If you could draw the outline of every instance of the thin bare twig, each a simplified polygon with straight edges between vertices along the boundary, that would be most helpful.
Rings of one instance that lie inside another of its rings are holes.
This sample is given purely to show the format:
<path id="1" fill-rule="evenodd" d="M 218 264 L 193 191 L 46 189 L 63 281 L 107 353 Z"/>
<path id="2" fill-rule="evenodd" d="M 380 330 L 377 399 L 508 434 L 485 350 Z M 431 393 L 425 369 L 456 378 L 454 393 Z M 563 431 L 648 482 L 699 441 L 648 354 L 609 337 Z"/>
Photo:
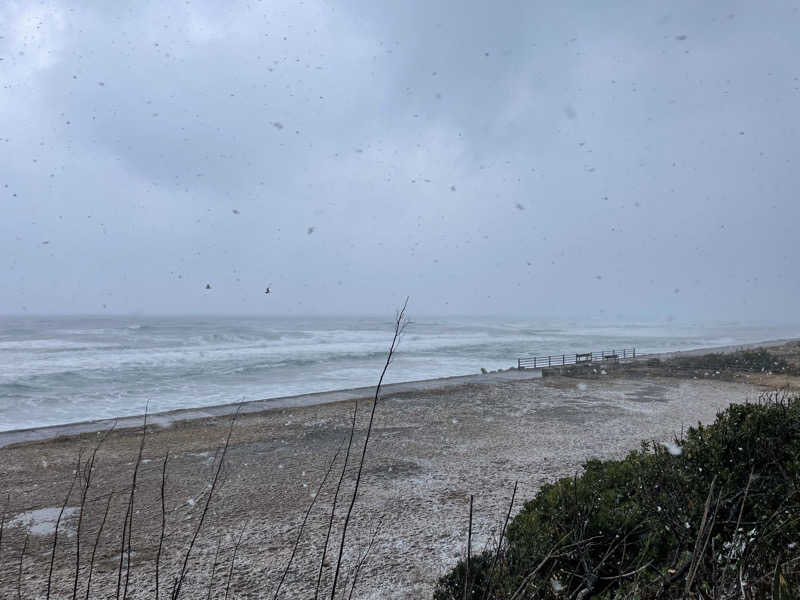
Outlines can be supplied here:
<path id="1" fill-rule="evenodd" d="M 216 488 L 217 484 L 229 446 L 233 428 L 241 408 L 241 404 L 234 414 L 231 421 L 226 439 L 219 462 L 212 481 L 211 487 L 207 495 L 205 504 L 198 523 L 184 557 L 181 569 L 172 593 L 172 600 L 176 600 L 179 596 L 183 582 L 187 573 L 188 563 L 195 543 L 203 524 Z"/>
<path id="2" fill-rule="evenodd" d="M 91 556 L 86 590 L 85 600 L 89 600 L 91 584 L 96 553 L 104 526 L 106 522 L 112 498 L 113 498 L 113 491 L 108 496 L 107 502 L 102 520 L 96 536 Z"/>
<path id="3" fill-rule="evenodd" d="M 357 562 L 354 571 L 352 584 L 350 588 L 350 593 L 347 600 L 351 600 L 358 581 L 358 576 L 363 565 L 368 557 L 373 545 L 378 532 L 380 529 L 385 515 L 381 515 L 377 525 L 374 529 L 367 547 L 366 549 Z"/>
<path id="4" fill-rule="evenodd" d="M 211 600 L 212 590 L 213 592 L 214 577 L 218 563 L 218 559 L 223 535 L 222 531 L 218 537 L 218 539 L 214 556 L 208 588 L 207 600 Z"/>
<path id="5" fill-rule="evenodd" d="M 569 534 L 566 534 L 556 543 L 538 565 L 527 575 L 523 579 L 509 600 L 517 600 L 521 595 L 530 581 L 539 571 L 553 556 L 561 544 L 565 541 Z"/>
<path id="6" fill-rule="evenodd" d="M 343 525 L 339 549 L 330 598 L 335 600 L 335 593 L 344 550 L 347 530 L 354 505 L 356 501 L 371 432 L 382 383 L 389 366 L 397 345 L 399 337 L 405 326 L 405 313 L 409 299 L 407 297 L 401 309 L 396 315 L 394 333 L 385 364 L 379 379 L 375 394 L 357 473 L 353 491 L 348 509 Z"/>
<path id="7" fill-rule="evenodd" d="M 688 597 L 700 560 L 699 552 L 701 546 L 701 542 L 705 536 L 706 526 L 707 521 L 714 491 L 715 484 L 717 476 L 715 475 L 712 480 L 707 498 L 704 507 L 704 511 L 698 531 L 697 537 L 692 555 L 692 560 L 686 582 L 684 594 Z"/>
<path id="8" fill-rule="evenodd" d="M 116 425 L 116 421 L 102 436 L 94 447 L 90 457 L 86 462 L 81 483 L 81 496 L 78 521 L 76 531 L 76 548 L 75 571 L 72 600 L 76 600 L 80 568 L 80 549 L 81 531 L 87 496 L 91 483 L 92 474 L 97 453 L 106 438 Z"/>
<path id="9" fill-rule="evenodd" d="M 751 468 L 751 470 L 745 489 L 739 513 L 734 533 L 738 532 L 743 514 L 747 497 L 749 492 L 749 488 L 753 479 L 754 472 L 754 468 Z"/>
<path id="10" fill-rule="evenodd" d="M 128 502 L 123 522 L 119 561 L 116 594 L 115 599 L 119 600 L 122 583 L 122 578 L 123 564 L 125 553 L 125 545 L 130 513 L 130 502 Z"/>
<path id="11" fill-rule="evenodd" d="M 511 499 L 504 523 L 498 540 L 497 547 L 489 573 L 487 584 L 483 595 L 482 600 L 486 600 L 492 586 L 494 573 L 495 568 L 499 559 L 503 541 L 514 503 L 518 485 L 518 481 L 515 481 Z"/>
<path id="12" fill-rule="evenodd" d="M 341 451 L 341 443 L 329 465 L 321 483 L 313 497 L 304 516 L 289 559 L 283 572 L 280 580 L 273 596 L 273 600 L 277 599 L 282 586 L 294 559 L 304 530 L 310 513 L 314 506 L 318 497 L 326 482 Z"/>
<path id="13" fill-rule="evenodd" d="M 20 554 L 18 571 L 17 584 L 17 599 L 21 600 L 21 585 L 23 570 L 23 562 L 28 543 L 29 535 L 28 531 L 26 533 L 22 549 Z"/>
<path id="14" fill-rule="evenodd" d="M 51 591 L 52 577 L 56 552 L 59 526 L 76 481 L 80 473 L 81 458 L 81 454 L 79 451 L 75 472 L 68 491 L 60 510 L 56 522 L 53 540 L 48 576 L 46 598 L 49 600 Z"/>
<path id="15" fill-rule="evenodd" d="M 463 599 L 468 600 L 472 595 L 470 590 L 471 547 L 472 527 L 473 513 L 473 495 L 470 495 L 468 532 L 467 546 L 466 561 L 466 567 L 464 584 Z"/>
<path id="16" fill-rule="evenodd" d="M 228 600 L 231 582 L 236 558 L 241 542 L 244 532 L 246 528 L 250 521 L 246 521 L 241 530 L 236 543 L 234 549 L 228 574 L 227 579 L 225 594 L 225 600 Z"/>
<path id="17" fill-rule="evenodd" d="M 161 502 L 161 528 L 158 547 L 155 562 L 155 599 L 159 600 L 159 586 L 160 564 L 160 559 L 162 551 L 165 534 L 166 519 L 165 500 L 166 472 L 169 451 L 165 455 L 162 467 L 161 486 L 161 492 L 160 496 Z"/>
<path id="18" fill-rule="evenodd" d="M 9 504 L 10 504 L 10 495 L 8 492 L 7 495 L 6 502 L 3 511 L 2 516 L 0 519 L 0 557 L 1 559 L 2 553 L 2 541 L 4 529 L 5 520 Z M 3 562 L 0 560 L 0 565 Z"/>
<path id="19" fill-rule="evenodd" d="M 142 436 L 133 473 L 131 491 L 129 501 L 129 519 L 127 549 L 127 566 L 124 590 L 123 595 L 123 600 L 127 598 L 130 575 L 132 570 L 131 555 L 134 509 L 134 500 L 137 482 L 137 477 L 142 458 L 143 450 L 145 444 L 147 429 L 147 419 L 149 408 L 149 400 L 146 405 L 143 424 Z"/>
<path id="20" fill-rule="evenodd" d="M 345 475 L 349 459 L 355 428 L 358 408 L 358 399 L 355 402 L 349 439 L 346 451 L 344 462 L 340 476 L 338 480 L 332 504 L 323 551 L 320 562 L 315 590 L 314 600 L 318 600 L 322 574 L 335 515 L 338 498 L 342 482 Z"/>

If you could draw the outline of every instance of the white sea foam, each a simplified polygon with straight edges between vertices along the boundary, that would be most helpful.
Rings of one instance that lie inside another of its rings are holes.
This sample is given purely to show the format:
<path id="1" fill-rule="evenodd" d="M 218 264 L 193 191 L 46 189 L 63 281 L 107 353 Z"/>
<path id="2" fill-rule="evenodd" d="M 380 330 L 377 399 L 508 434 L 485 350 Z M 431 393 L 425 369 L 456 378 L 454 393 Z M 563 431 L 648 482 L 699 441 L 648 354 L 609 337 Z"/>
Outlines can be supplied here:
<path id="1" fill-rule="evenodd" d="M 372 385 L 382 367 L 391 334 L 391 319 L 343 318 L 229 318 L 207 319 L 183 318 L 0 318 L 0 430 L 14 429 L 143 413 L 148 400 L 153 412 Z M 402 338 L 399 351 L 385 381 L 392 382 L 451 376 L 510 367 L 518 356 L 556 354 L 636 346 L 639 352 L 667 351 L 800 335 L 800 331 L 738 328 L 677 328 L 660 324 L 590 325 L 558 321 L 461 318 L 457 319 L 415 319 Z M 159 426 L 170 426 L 168 417 L 158 421 Z"/>

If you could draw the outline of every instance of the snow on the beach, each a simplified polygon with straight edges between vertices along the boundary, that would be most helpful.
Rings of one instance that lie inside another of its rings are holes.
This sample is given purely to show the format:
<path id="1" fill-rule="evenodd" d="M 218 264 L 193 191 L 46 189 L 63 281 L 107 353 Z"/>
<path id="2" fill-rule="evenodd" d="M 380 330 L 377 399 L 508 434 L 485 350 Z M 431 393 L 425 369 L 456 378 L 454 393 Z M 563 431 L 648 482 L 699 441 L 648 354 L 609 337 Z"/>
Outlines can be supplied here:
<path id="1" fill-rule="evenodd" d="M 54 534 L 58 520 L 62 507 L 57 506 L 53 506 L 30 511 L 18 514 L 8 522 L 8 527 L 25 527 L 30 535 L 41 536 L 49 536 Z M 61 516 L 61 520 L 59 524 L 59 533 L 70 535 L 74 534 L 74 529 L 69 522 L 70 518 L 77 515 L 79 511 L 79 507 L 65 507 Z"/>

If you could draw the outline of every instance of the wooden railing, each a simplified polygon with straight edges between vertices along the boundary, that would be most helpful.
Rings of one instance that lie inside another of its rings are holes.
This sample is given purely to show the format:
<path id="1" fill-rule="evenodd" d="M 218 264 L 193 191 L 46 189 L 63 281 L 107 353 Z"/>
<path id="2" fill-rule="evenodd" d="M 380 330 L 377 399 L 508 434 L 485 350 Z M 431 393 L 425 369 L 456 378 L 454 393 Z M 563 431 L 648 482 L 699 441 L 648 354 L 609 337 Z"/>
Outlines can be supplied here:
<path id="1" fill-rule="evenodd" d="M 636 348 L 626 348 L 619 350 L 610 350 L 595 352 L 568 354 L 553 355 L 541 357 L 532 357 L 518 358 L 518 369 L 531 368 L 541 368 L 579 364 L 598 362 L 617 362 L 621 360 L 636 359 Z"/>

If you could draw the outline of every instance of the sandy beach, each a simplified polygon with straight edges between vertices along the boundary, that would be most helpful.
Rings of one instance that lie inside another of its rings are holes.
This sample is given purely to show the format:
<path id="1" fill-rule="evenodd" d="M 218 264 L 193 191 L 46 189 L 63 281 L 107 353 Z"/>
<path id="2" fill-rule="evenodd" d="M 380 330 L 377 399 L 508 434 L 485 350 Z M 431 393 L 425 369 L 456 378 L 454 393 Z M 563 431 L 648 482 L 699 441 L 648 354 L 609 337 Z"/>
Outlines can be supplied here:
<path id="1" fill-rule="evenodd" d="M 474 495 L 473 551 L 492 543 L 503 519 L 515 480 L 519 482 L 517 510 L 543 484 L 577 472 L 588 458 L 620 457 L 644 439 L 666 441 L 693 424 L 709 422 L 730 403 L 755 400 L 763 389 L 798 383 L 791 378 L 764 375 L 745 380 L 656 376 L 645 371 L 634 375 L 609 369 L 583 378 L 499 373 L 468 381 L 389 391 L 379 402 L 360 489 L 346 543 L 344 579 L 375 533 L 374 542 L 357 579 L 356 598 L 428 598 L 436 581 L 465 551 L 469 496 Z M 192 552 L 183 598 L 206 598 L 223 597 L 236 538 L 245 527 L 231 580 L 232 598 L 270 598 L 287 562 L 303 516 L 334 455 L 347 441 L 355 404 L 359 403 L 353 454 L 359 454 L 372 401 L 363 398 L 242 412 L 235 423 L 221 478 Z M 161 522 L 161 469 L 167 452 L 166 533 L 161 561 L 162 591 L 168 586 L 202 513 L 208 488 L 232 418 L 223 413 L 184 419 L 156 419 L 148 429 L 138 476 L 134 507 L 130 588 L 132 597 L 151 597 Z M 0 593 L 5 597 L 15 596 L 22 548 L 28 535 L 21 580 L 22 597 L 44 597 L 55 521 L 70 485 L 80 452 L 85 460 L 103 433 L 87 431 L 37 441 L 9 442 L 0 451 L 1 494 L 10 498 L 0 558 Z M 93 597 L 113 597 L 117 584 L 122 528 L 142 428 L 125 425 L 110 433 L 100 448 L 81 523 L 81 585 L 85 591 L 89 559 L 110 492 L 114 492 L 96 556 L 92 583 Z M 287 598 L 312 598 L 331 505 L 344 454 L 342 450 L 312 512 L 281 595 Z M 55 562 L 52 598 L 72 594 L 80 498 L 76 485 L 61 523 Z M 338 525 L 351 494 L 356 460 L 351 458 L 337 508 Z M 323 568 L 323 589 L 328 589 L 333 569 Z M 337 526 L 328 556 L 339 543 Z"/>

